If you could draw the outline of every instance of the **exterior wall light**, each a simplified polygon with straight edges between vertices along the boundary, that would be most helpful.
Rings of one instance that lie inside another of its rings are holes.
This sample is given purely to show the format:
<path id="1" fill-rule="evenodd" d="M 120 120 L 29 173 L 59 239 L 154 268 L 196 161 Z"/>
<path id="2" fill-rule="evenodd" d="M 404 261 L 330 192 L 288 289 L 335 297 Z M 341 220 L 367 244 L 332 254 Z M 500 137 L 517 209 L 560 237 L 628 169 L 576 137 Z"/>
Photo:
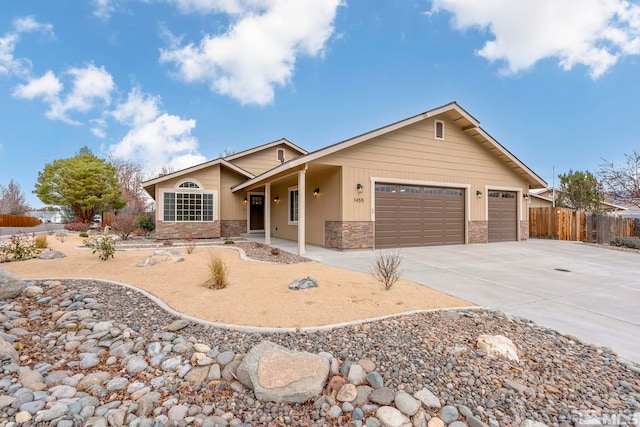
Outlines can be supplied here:
<path id="1" fill-rule="evenodd" d="M 313 196 L 316 197 L 318 197 L 320 190 L 319 188 L 315 188 L 313 192 Z"/>
<path id="2" fill-rule="evenodd" d="M 476 196 L 479 198 L 483 197 L 482 196 L 482 192 L 479 190 L 476 191 Z"/>
<path id="3" fill-rule="evenodd" d="M 356 187 L 356 188 L 358 192 L 358 193 L 362 193 L 363 192 L 363 188 L 364 188 L 362 184 L 358 183 Z"/>
<path id="4" fill-rule="evenodd" d="M 247 206 L 248 202 L 248 199 L 245 197 L 243 201 L 243 205 L 246 206 Z"/>
<path id="5" fill-rule="evenodd" d="M 279 196 L 275 196 L 273 200 L 274 202 L 274 203 L 278 204 L 280 201 Z"/>

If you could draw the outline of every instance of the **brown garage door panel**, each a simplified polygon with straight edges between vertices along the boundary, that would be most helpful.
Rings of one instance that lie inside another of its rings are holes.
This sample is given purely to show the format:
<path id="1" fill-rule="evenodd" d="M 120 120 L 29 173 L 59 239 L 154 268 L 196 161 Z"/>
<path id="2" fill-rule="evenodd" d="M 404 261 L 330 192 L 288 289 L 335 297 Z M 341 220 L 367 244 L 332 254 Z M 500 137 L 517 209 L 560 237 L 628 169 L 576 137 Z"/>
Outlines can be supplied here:
<path id="1" fill-rule="evenodd" d="M 451 244 L 464 244 L 464 190 L 414 186 L 406 186 L 391 184 L 376 184 L 376 219 L 375 224 L 376 248 L 421 246 Z"/>
<path id="2" fill-rule="evenodd" d="M 489 242 L 513 241 L 517 241 L 517 193 L 505 191 L 489 191 L 488 208 L 488 238 Z"/>

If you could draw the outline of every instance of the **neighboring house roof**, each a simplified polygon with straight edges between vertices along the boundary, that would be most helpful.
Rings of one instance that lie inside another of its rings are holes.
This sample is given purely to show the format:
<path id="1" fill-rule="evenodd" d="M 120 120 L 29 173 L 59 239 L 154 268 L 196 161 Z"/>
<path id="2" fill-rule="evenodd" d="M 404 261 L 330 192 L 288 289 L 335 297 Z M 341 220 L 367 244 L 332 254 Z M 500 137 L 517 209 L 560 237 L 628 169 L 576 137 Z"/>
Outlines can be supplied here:
<path id="1" fill-rule="evenodd" d="M 247 171 L 222 158 L 219 158 L 209 161 L 184 169 L 164 175 L 152 179 L 144 182 L 142 182 L 142 187 L 153 197 L 155 193 L 153 189 L 156 184 L 172 178 L 178 177 L 206 168 L 219 164 L 224 166 L 250 179 L 254 177 L 254 175 Z"/>
<path id="2" fill-rule="evenodd" d="M 268 143 L 237 153 L 232 154 L 228 156 L 222 158 L 227 161 L 232 161 L 242 157 L 244 157 L 274 146 L 282 145 L 283 144 L 289 146 L 293 150 L 298 152 L 303 155 L 307 154 L 308 152 L 302 148 L 282 137 L 281 139 Z"/>
<path id="3" fill-rule="evenodd" d="M 50 221 L 54 219 L 61 219 L 61 212 L 59 211 L 30 211 L 26 213 L 29 216 L 35 217 L 45 221 Z"/>
<path id="4" fill-rule="evenodd" d="M 553 196 L 554 188 L 546 188 L 544 189 L 540 189 L 530 190 L 529 194 L 533 197 L 551 202 L 553 202 Z M 625 211 L 629 209 L 623 206 L 614 204 L 609 202 L 603 201 L 601 205 L 605 206 L 605 210 L 612 211 Z M 562 190 L 555 188 L 555 194 L 562 193 Z"/>
<path id="5" fill-rule="evenodd" d="M 545 197 L 535 193 L 534 193 L 532 189 L 530 192 L 530 196 L 535 198 L 547 201 L 551 203 L 553 202 L 553 199 L 551 198 Z"/>
<path id="6" fill-rule="evenodd" d="M 441 115 L 446 114 L 461 127 L 463 131 L 472 137 L 526 179 L 532 188 L 546 187 L 547 183 L 479 126 L 479 121 L 455 102 L 451 103 L 442 106 L 405 119 L 329 146 L 290 160 L 264 173 L 237 185 L 231 189 L 235 192 L 247 188 L 287 170 L 300 166 L 336 152 L 421 121 Z"/>

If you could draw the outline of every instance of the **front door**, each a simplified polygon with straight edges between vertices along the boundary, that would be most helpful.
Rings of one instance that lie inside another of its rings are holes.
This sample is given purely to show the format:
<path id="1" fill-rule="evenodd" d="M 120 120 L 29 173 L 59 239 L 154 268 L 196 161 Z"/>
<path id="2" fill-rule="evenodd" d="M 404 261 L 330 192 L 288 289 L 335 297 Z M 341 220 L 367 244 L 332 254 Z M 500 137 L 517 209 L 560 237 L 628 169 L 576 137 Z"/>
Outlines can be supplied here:
<path id="1" fill-rule="evenodd" d="M 249 231 L 264 231 L 264 202 L 265 198 L 264 195 L 250 195 L 250 201 L 249 208 L 250 206 L 249 219 Z"/>

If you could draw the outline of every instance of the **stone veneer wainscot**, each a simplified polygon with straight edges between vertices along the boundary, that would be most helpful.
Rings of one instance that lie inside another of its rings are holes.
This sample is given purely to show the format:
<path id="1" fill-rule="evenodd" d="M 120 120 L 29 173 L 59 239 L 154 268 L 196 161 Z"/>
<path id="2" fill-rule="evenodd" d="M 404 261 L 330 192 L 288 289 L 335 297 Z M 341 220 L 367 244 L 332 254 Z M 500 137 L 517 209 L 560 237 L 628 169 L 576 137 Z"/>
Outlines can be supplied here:
<path id="1" fill-rule="evenodd" d="M 480 220 L 482 221 L 468 221 L 468 243 L 488 243 L 488 221 Z"/>
<path id="2" fill-rule="evenodd" d="M 325 221 L 325 246 L 338 249 L 360 249 L 373 248 L 374 244 L 374 226 L 373 222 L 367 221 Z"/>
<path id="3" fill-rule="evenodd" d="M 221 237 L 238 237 L 247 232 L 247 220 L 221 220 L 221 229 L 220 231 Z"/>
<path id="4" fill-rule="evenodd" d="M 217 238 L 221 237 L 220 230 L 220 221 L 215 221 L 211 222 L 156 222 L 155 238 L 162 239 L 207 238 Z"/>

